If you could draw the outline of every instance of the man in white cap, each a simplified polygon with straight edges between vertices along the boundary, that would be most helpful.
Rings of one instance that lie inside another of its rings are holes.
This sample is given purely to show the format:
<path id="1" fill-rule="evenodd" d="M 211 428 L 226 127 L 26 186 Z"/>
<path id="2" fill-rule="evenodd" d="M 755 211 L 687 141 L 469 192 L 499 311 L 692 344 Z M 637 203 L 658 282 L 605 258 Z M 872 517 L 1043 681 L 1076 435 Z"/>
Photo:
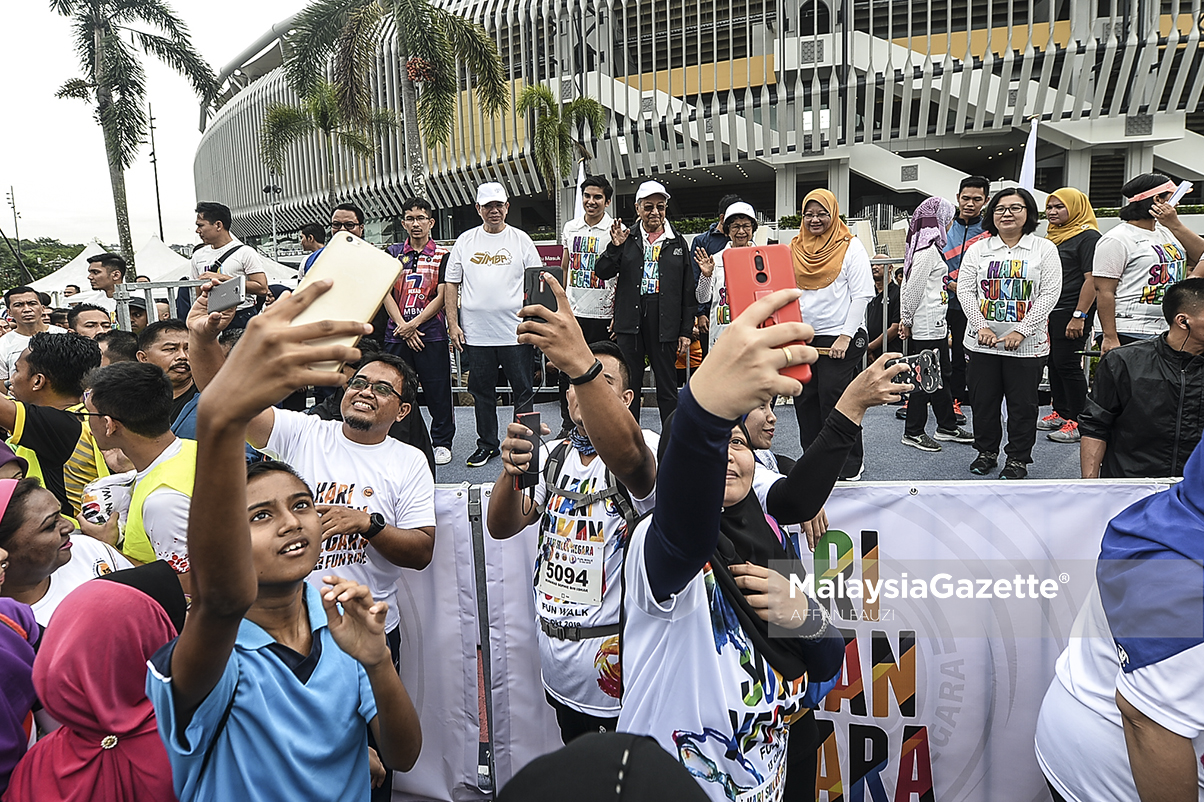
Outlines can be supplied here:
<path id="1" fill-rule="evenodd" d="M 477 448 L 465 463 L 470 467 L 479 467 L 500 454 L 496 402 L 496 391 L 499 363 L 513 389 L 515 407 L 521 407 L 532 399 L 534 392 L 534 353 L 531 345 L 520 345 L 517 340 L 518 311 L 523 305 L 523 275 L 526 267 L 540 267 L 541 259 L 529 235 L 505 223 L 509 205 L 506 191 L 500 183 L 488 182 L 478 186 L 476 208 L 483 225 L 465 232 L 457 239 L 446 266 L 446 311 L 449 337 L 454 347 L 463 352 L 469 373 L 468 388 L 474 399 L 477 433 Z"/>
<path id="2" fill-rule="evenodd" d="M 614 309 L 614 331 L 629 366 L 636 395 L 632 411 L 638 410 L 644 362 L 646 356 L 655 376 L 658 410 L 663 424 L 677 406 L 676 358 L 680 353 L 688 355 L 697 307 L 695 270 L 688 244 L 667 222 L 667 204 L 671 195 L 660 181 L 646 181 L 636 191 L 636 210 L 640 222 L 633 232 L 616 219 L 610 230 L 610 243 L 595 265 L 595 275 L 605 280 L 618 276 Z"/>

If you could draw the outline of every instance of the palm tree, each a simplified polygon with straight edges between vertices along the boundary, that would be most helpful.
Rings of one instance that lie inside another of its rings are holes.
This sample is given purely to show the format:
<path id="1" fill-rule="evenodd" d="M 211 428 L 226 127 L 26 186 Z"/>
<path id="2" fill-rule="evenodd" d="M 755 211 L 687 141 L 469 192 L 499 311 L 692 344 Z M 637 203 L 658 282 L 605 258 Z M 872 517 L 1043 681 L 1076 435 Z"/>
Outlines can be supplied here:
<path id="1" fill-rule="evenodd" d="M 333 209 L 336 204 L 334 151 L 337 146 L 361 158 L 371 158 L 377 151 L 379 136 L 396 127 L 396 122 L 391 112 L 381 109 L 369 109 L 363 126 L 349 121 L 338 103 L 338 89 L 328 81 L 319 81 L 310 94 L 304 97 L 301 105 L 273 104 L 266 111 L 260 136 L 261 154 L 265 164 L 276 176 L 282 173 L 287 149 L 296 141 L 315 132 L 321 134 L 326 170 L 326 185 L 328 208 Z"/>
<path id="2" fill-rule="evenodd" d="M 558 194 L 563 185 L 563 178 L 572 172 L 575 153 L 587 161 L 593 157 L 582 140 L 581 133 L 587 127 L 595 139 L 602 135 L 606 110 L 596 99 L 581 97 L 562 105 L 548 86 L 538 84 L 525 87 L 518 99 L 518 111 L 523 114 L 532 113 L 536 115 L 532 147 L 536 168 L 547 186 L 549 195 L 554 200 L 556 236 L 563 230 L 563 208 Z"/>
<path id="3" fill-rule="evenodd" d="M 300 96 L 308 96 L 324 78 L 328 62 L 332 61 L 338 103 L 346 120 L 364 126 L 370 119 L 370 80 L 378 42 L 390 24 L 407 68 L 401 71 L 400 82 L 410 184 L 414 194 L 426 195 L 425 148 L 445 144 L 450 138 L 459 88 L 457 61 L 462 62 L 475 77 L 475 93 L 482 108 L 490 117 L 507 108 L 509 87 L 495 43 L 483 27 L 424 0 L 315 0 L 294 20 L 294 35 L 289 37 L 285 68 L 290 85 Z M 415 84 L 422 83 L 420 95 Z"/>
<path id="4" fill-rule="evenodd" d="M 56 97 L 80 99 L 95 104 L 95 117 L 103 132 L 121 250 L 132 265 L 134 254 L 130 232 L 124 171 L 132 165 L 147 133 L 147 117 L 145 112 L 146 76 L 138 57 L 140 52 L 158 58 L 184 76 L 202 101 L 211 102 L 219 90 L 212 69 L 194 48 L 186 25 L 167 4 L 158 0 L 51 0 L 51 9 L 72 21 L 75 50 L 85 77 L 68 80 L 57 92 Z"/>

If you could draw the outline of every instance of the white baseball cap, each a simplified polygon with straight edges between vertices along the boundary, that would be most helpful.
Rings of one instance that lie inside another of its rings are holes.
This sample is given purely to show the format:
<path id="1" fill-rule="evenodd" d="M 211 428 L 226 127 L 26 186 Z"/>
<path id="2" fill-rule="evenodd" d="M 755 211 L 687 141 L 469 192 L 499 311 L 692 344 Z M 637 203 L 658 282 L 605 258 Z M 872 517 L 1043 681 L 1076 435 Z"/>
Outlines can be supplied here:
<path id="1" fill-rule="evenodd" d="M 752 206 L 745 202 L 737 202 L 728 206 L 724 213 L 724 220 L 725 222 L 735 215 L 746 216 L 755 223 L 757 222 L 756 214 Z"/>
<path id="2" fill-rule="evenodd" d="M 659 194 L 664 196 L 667 200 L 672 197 L 663 184 L 657 181 L 646 181 L 641 184 L 637 190 L 635 198 L 637 203 L 643 199 L 652 195 Z"/>
<path id="3" fill-rule="evenodd" d="M 504 188 L 500 183 L 494 182 L 489 182 L 479 185 L 476 198 L 476 204 L 483 206 L 493 202 L 499 202 L 506 203 L 508 200 L 507 194 Z"/>

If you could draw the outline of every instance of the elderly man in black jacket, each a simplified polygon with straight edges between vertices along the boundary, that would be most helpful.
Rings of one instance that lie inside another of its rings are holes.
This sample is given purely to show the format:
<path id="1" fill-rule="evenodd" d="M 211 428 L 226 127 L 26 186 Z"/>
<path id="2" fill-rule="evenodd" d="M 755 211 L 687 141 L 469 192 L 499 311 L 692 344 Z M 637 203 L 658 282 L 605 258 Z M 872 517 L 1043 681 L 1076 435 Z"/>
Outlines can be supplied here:
<path id="1" fill-rule="evenodd" d="M 595 264 L 595 275 L 605 280 L 617 276 L 613 326 L 617 341 L 629 365 L 636 396 L 632 411 L 638 411 L 645 355 L 652 368 L 656 383 L 658 410 L 663 424 L 677 406 L 676 358 L 680 354 L 688 354 L 694 323 L 696 277 L 690 249 L 684 238 L 672 229 L 666 218 L 669 193 L 659 181 L 647 181 L 640 185 L 636 194 L 636 208 L 640 223 L 629 231 L 617 217 L 611 229 L 611 242 Z"/>
<path id="2" fill-rule="evenodd" d="M 1204 425 L 1204 277 L 1188 278 L 1171 286 L 1164 295 L 1162 309 L 1170 328 L 1166 334 L 1113 349 L 1104 355 L 1096 370 L 1094 386 L 1079 421 L 1081 474 L 1083 478 L 1139 478 L 1181 476 L 1186 462 L 1200 440 Z"/>

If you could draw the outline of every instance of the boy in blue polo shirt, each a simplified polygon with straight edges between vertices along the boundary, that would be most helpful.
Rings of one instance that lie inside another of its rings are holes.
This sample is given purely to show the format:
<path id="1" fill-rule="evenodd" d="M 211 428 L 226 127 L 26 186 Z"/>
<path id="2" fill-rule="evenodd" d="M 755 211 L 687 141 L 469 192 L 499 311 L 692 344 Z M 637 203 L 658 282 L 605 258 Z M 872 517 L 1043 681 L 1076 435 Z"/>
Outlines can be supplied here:
<path id="1" fill-rule="evenodd" d="M 193 588 L 190 614 L 180 635 L 152 657 L 146 685 L 173 770 L 174 789 L 180 800 L 368 799 L 370 782 L 366 723 L 371 727 L 385 764 L 404 771 L 415 764 L 422 744 L 418 716 L 392 664 L 384 633 L 386 602 L 374 603 L 367 587 L 335 576 L 326 577 L 321 593 L 304 582 L 321 554 L 322 526 L 309 488 L 288 467 L 278 463 L 245 467 L 244 446 L 247 422 L 299 387 L 341 383 L 341 373 L 310 370 L 313 361 L 355 361 L 360 353 L 352 347 L 305 345 L 320 335 L 362 335 L 371 328 L 361 323 L 318 323 L 290 328 L 291 320 L 331 286 L 327 280 L 278 302 L 254 319 L 199 404 L 197 475 L 187 537 Z M 194 312 L 189 325 L 208 326 L 221 318 Z"/>

